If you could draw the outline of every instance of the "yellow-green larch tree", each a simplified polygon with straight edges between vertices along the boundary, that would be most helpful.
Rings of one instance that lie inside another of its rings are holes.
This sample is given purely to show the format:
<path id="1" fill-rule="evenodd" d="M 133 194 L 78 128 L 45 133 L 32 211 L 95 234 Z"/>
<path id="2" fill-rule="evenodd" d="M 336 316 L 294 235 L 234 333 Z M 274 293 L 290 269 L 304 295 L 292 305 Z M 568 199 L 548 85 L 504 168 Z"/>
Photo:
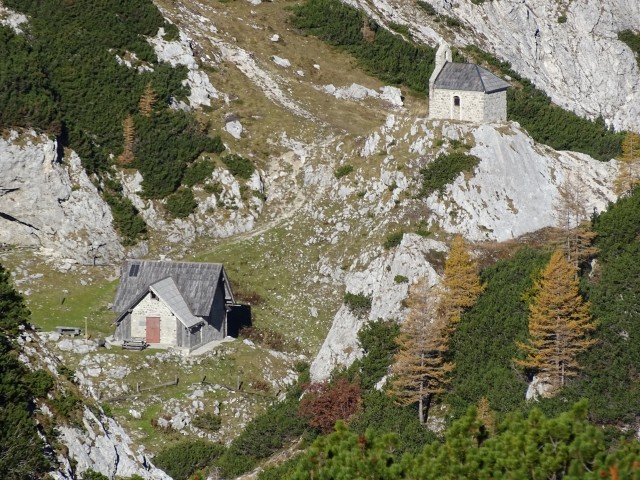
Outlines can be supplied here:
<path id="1" fill-rule="evenodd" d="M 630 193 L 640 182 L 640 134 L 629 131 L 624 137 L 622 145 L 622 155 L 619 159 L 619 171 L 614 186 L 615 193 L 619 196 Z"/>
<path id="2" fill-rule="evenodd" d="M 472 258 L 461 236 L 456 236 L 453 240 L 445 265 L 442 281 L 442 292 L 438 309 L 447 322 L 449 330 L 453 331 L 460 320 L 462 313 L 473 306 L 480 294 L 484 291 L 485 287 L 480 281 L 477 264 Z"/>
<path id="3" fill-rule="evenodd" d="M 534 370 L 549 387 L 548 394 L 553 395 L 565 385 L 568 377 L 575 376 L 580 368 L 576 360 L 578 354 L 593 345 L 594 340 L 587 338 L 587 334 L 597 328 L 589 313 L 590 303 L 584 301 L 580 294 L 574 266 L 568 262 L 562 250 L 557 250 L 553 254 L 548 264 L 535 284 L 536 293 L 529 306 L 528 329 L 530 338 L 525 342 L 518 342 L 517 346 L 527 356 L 523 359 L 515 359 L 516 364 Z"/>
<path id="4" fill-rule="evenodd" d="M 436 394 L 444 392 L 454 365 L 445 361 L 444 355 L 448 347 L 448 331 L 445 318 L 438 314 L 439 291 L 437 287 L 428 287 L 425 279 L 421 278 L 412 288 L 408 301 L 408 315 L 401 327 L 400 333 L 396 340 L 399 348 L 391 368 L 392 382 L 388 393 L 395 397 L 397 403 L 404 405 L 418 404 L 418 415 L 420 423 L 426 423 L 432 398 Z"/>
<path id="5" fill-rule="evenodd" d="M 157 100 L 156 95 L 151 83 L 148 83 L 145 88 L 144 92 L 139 101 L 138 107 L 141 114 L 146 117 L 149 117 L 153 111 L 154 106 Z"/>

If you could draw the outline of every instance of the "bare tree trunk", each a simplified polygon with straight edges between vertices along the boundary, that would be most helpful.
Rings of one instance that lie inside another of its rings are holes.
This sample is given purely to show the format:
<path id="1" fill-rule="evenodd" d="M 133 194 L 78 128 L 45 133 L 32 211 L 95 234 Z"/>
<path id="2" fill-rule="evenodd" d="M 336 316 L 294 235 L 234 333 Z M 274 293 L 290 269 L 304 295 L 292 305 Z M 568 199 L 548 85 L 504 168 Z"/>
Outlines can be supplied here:
<path id="1" fill-rule="evenodd" d="M 419 392 L 418 411 L 419 420 L 420 424 L 424 424 L 425 422 L 423 404 L 423 384 L 424 383 L 420 382 Z"/>

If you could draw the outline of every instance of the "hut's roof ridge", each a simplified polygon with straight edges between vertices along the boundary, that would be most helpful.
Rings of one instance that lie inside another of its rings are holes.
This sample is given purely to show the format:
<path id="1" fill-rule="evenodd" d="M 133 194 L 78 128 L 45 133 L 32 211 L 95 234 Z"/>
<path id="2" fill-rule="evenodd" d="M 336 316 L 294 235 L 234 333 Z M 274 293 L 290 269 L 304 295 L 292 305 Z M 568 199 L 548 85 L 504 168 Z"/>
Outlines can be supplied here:
<path id="1" fill-rule="evenodd" d="M 151 286 L 167 278 L 171 278 L 176 290 L 182 297 L 188 309 L 192 315 L 204 317 L 209 315 L 210 310 L 220 276 L 223 276 L 225 291 L 225 298 L 233 304 L 233 297 L 222 264 L 218 263 L 184 262 L 126 259 L 122 266 L 120 281 L 113 308 L 117 312 L 124 312 L 144 291 L 148 291 Z"/>
<path id="2" fill-rule="evenodd" d="M 458 63 L 446 62 L 440 71 L 434 82 L 434 88 L 453 90 L 476 91 L 491 93 L 504 90 L 510 87 L 509 83 L 501 79 L 487 70 L 475 64 L 469 63 Z"/>

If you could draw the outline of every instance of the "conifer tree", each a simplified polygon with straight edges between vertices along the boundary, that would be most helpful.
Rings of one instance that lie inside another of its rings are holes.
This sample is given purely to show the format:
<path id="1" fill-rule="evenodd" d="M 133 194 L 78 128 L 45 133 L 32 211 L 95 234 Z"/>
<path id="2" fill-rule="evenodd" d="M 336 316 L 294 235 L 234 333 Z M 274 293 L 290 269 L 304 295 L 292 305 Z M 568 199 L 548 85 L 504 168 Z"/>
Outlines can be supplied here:
<path id="1" fill-rule="evenodd" d="M 630 193 L 640 182 L 640 134 L 633 132 L 628 132 L 625 136 L 622 145 L 623 154 L 619 159 L 619 172 L 614 185 L 615 193 L 619 196 Z"/>
<path id="2" fill-rule="evenodd" d="M 428 287 L 423 277 L 413 286 L 409 299 L 409 313 L 401 328 L 400 333 L 396 340 L 400 349 L 395 356 L 391 371 L 393 378 L 388 393 L 394 396 L 399 404 L 404 405 L 418 404 L 418 415 L 420 423 L 426 423 L 431 400 L 434 394 L 445 392 L 445 387 L 449 380 L 448 375 L 454 367 L 453 363 L 445 362 L 444 357 L 449 341 L 446 319 L 438 314 L 438 289 Z"/>
<path id="3" fill-rule="evenodd" d="M 477 411 L 477 417 L 479 421 L 483 424 L 486 430 L 490 435 L 494 435 L 497 427 L 497 423 L 495 415 L 490 406 L 488 399 L 484 395 L 478 400 Z"/>
<path id="4" fill-rule="evenodd" d="M 439 304 L 439 311 L 452 331 L 460 320 L 462 313 L 474 305 L 478 297 L 484 290 L 485 286 L 481 284 L 477 271 L 477 263 L 473 261 L 465 245 L 464 239 L 460 236 L 456 236 L 452 243 L 449 255 L 445 263 L 442 285 L 442 293 Z"/>
<path id="5" fill-rule="evenodd" d="M 537 291 L 529 307 L 530 312 L 528 321 L 529 339 L 525 342 L 518 342 L 516 346 L 526 354 L 525 360 L 515 359 L 516 364 L 535 370 L 550 386 L 549 394 L 552 395 L 565 385 L 567 378 L 576 375 L 579 367 L 576 360 L 577 354 L 589 348 L 595 341 L 586 338 L 586 334 L 596 329 L 589 312 L 590 304 L 582 299 L 578 290 L 578 281 L 575 276 L 575 269 L 566 259 L 562 251 L 558 249 L 552 256 L 547 266 L 543 271 L 535 286 Z"/>
<path id="6" fill-rule="evenodd" d="M 133 151 L 135 139 L 135 128 L 133 118 L 130 114 L 123 120 L 123 150 L 122 154 L 118 158 L 118 162 L 122 165 L 127 165 L 131 163 L 134 159 Z"/>
<path id="7" fill-rule="evenodd" d="M 579 172 L 573 172 L 563 181 L 559 188 L 559 198 L 556 206 L 559 214 L 560 220 L 562 249 L 564 250 L 567 260 L 575 266 L 577 272 L 580 264 L 597 254 L 597 250 L 593 245 L 596 235 L 591 229 L 588 220 L 589 215 L 584 201 L 587 195 L 582 177 Z"/>
<path id="8" fill-rule="evenodd" d="M 153 111 L 153 108 L 157 99 L 151 83 L 148 83 L 145 88 L 143 95 L 140 99 L 138 107 L 141 114 L 145 116 L 145 117 L 149 117 Z"/>

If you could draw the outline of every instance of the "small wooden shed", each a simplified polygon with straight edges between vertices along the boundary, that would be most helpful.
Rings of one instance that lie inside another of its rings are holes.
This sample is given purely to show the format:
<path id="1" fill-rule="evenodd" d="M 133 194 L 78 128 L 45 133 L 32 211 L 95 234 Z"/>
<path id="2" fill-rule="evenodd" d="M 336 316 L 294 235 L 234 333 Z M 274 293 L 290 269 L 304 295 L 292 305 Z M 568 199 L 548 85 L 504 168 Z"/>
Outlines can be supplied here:
<path id="1" fill-rule="evenodd" d="M 124 262 L 113 309 L 120 313 L 116 320 L 115 340 L 124 341 L 133 338 L 142 338 L 152 345 L 173 346 L 191 350 L 212 341 L 226 338 L 228 329 L 227 320 L 228 312 L 235 303 L 229 282 L 222 264 L 140 260 L 129 259 Z"/>

